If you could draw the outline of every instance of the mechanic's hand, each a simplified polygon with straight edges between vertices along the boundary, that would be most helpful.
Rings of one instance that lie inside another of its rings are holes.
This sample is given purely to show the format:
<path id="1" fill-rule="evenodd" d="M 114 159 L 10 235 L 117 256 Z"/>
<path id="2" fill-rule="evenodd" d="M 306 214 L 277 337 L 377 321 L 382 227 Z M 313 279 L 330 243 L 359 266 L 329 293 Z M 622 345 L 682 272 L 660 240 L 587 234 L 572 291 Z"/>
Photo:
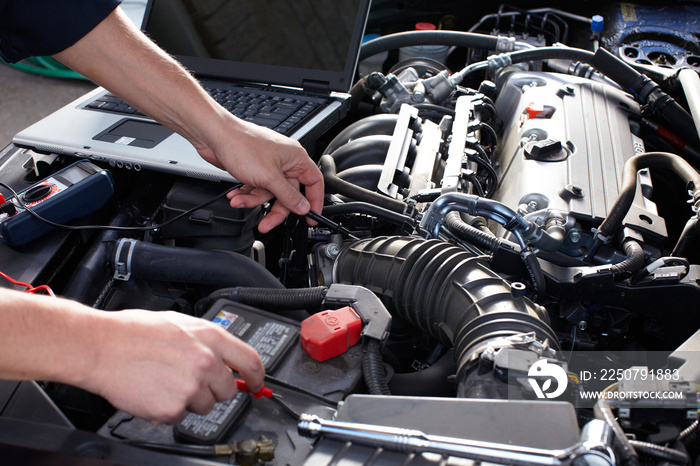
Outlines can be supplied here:
<path id="1" fill-rule="evenodd" d="M 200 154 L 208 161 L 226 170 L 246 185 L 242 188 L 228 194 L 232 208 L 252 207 L 277 198 L 269 214 L 260 222 L 259 229 L 262 233 L 268 232 L 283 221 L 291 211 L 299 215 L 305 215 L 310 209 L 316 212 L 322 212 L 324 187 L 321 172 L 298 142 L 265 128 L 232 117 L 228 121 L 227 131 L 223 132 L 210 146 L 215 150 L 199 149 Z M 300 193 L 299 184 L 304 185 L 306 198 Z"/>
<path id="2" fill-rule="evenodd" d="M 98 362 L 84 388 L 103 396 L 117 408 L 156 423 L 174 423 L 183 418 L 186 410 L 201 414 L 209 412 L 217 401 L 231 399 L 238 390 L 231 369 L 235 369 L 255 392 L 263 386 L 264 370 L 260 357 L 254 349 L 211 322 L 170 311 L 162 312 L 127 310 L 110 313 L 114 321 L 109 335 L 99 349 Z"/>

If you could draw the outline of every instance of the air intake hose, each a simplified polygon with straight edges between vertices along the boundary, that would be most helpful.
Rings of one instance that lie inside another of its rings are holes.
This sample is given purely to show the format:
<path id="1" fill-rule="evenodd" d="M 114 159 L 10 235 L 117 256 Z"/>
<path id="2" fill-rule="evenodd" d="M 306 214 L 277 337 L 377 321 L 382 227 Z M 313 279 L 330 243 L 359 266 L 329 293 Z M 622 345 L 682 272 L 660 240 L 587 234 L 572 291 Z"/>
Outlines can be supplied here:
<path id="1" fill-rule="evenodd" d="M 460 248 L 441 241 L 407 237 L 381 237 L 357 242 L 342 250 L 334 264 L 334 282 L 364 286 L 380 296 L 389 310 L 447 345 L 454 346 L 457 365 L 457 383 L 463 384 L 473 357 L 492 339 L 533 332 L 540 341 L 548 340 L 550 345 L 557 349 L 558 340 L 546 322 L 547 318 L 545 310 L 522 295 L 520 287 L 514 287 L 488 268 L 484 261 Z"/>

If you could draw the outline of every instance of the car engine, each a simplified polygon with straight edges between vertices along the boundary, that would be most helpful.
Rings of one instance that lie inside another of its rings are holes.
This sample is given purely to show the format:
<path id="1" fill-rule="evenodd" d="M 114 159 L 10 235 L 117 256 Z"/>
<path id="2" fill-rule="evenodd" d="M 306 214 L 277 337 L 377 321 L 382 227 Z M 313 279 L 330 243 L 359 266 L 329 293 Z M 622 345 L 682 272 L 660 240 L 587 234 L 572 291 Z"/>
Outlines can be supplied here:
<path id="1" fill-rule="evenodd" d="M 700 77 L 700 6 L 693 2 L 658 5 L 584 3 L 564 9 L 440 3 L 374 0 L 366 32 L 376 38 L 364 43 L 348 116 L 308 150 L 325 176 L 325 205 L 313 226 L 295 214 L 267 235 L 255 228 L 269 207 L 231 209 L 219 183 L 114 169 L 119 199 L 101 212 L 111 226 L 165 226 L 140 232 L 72 233 L 43 279 L 63 296 L 106 311 L 128 308 L 171 309 L 215 321 L 255 347 L 263 357 L 272 398 L 259 399 L 242 392 L 207 416 L 191 415 L 175 426 L 157 425 L 115 410 L 93 395 L 53 383 L 38 384 L 73 427 L 92 436 L 88 455 L 126 462 L 161 464 L 377 465 L 528 464 L 696 464 L 700 445 L 697 386 L 700 381 Z M 99 442 L 127 447 L 128 456 L 111 456 Z M 49 170 L 69 163 L 59 156 Z"/>

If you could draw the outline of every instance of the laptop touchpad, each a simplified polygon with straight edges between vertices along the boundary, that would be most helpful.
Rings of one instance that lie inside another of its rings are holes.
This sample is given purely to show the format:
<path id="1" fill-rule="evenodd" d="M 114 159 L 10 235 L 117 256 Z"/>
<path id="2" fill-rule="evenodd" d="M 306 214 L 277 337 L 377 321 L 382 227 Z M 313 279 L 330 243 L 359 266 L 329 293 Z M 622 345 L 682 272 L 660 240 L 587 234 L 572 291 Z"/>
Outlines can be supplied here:
<path id="1" fill-rule="evenodd" d="M 159 124 L 139 120 L 123 119 L 100 133 L 93 137 L 94 140 L 144 148 L 153 148 L 173 133 L 173 131 Z"/>

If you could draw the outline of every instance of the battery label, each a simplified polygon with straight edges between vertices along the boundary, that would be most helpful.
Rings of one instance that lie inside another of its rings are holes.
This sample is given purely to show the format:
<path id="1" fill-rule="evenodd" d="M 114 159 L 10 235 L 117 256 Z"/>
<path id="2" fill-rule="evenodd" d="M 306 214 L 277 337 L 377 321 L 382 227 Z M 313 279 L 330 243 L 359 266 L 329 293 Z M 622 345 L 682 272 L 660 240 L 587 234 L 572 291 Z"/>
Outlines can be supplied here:
<path id="1" fill-rule="evenodd" d="M 278 316 L 243 305 L 231 303 L 227 303 L 224 307 L 219 308 L 211 319 L 212 322 L 224 328 L 228 332 L 244 341 L 254 348 L 259 354 L 266 371 L 274 370 L 278 362 L 284 358 L 294 344 L 299 333 L 299 327 L 293 323 L 282 320 Z"/>
<path id="2" fill-rule="evenodd" d="M 208 414 L 204 415 L 188 412 L 185 418 L 175 426 L 175 433 L 178 437 L 199 443 L 214 443 L 220 439 L 230 429 L 233 424 L 243 413 L 249 402 L 249 395 L 242 392 L 238 392 L 235 397 L 227 401 L 217 402 L 212 410 Z"/>

